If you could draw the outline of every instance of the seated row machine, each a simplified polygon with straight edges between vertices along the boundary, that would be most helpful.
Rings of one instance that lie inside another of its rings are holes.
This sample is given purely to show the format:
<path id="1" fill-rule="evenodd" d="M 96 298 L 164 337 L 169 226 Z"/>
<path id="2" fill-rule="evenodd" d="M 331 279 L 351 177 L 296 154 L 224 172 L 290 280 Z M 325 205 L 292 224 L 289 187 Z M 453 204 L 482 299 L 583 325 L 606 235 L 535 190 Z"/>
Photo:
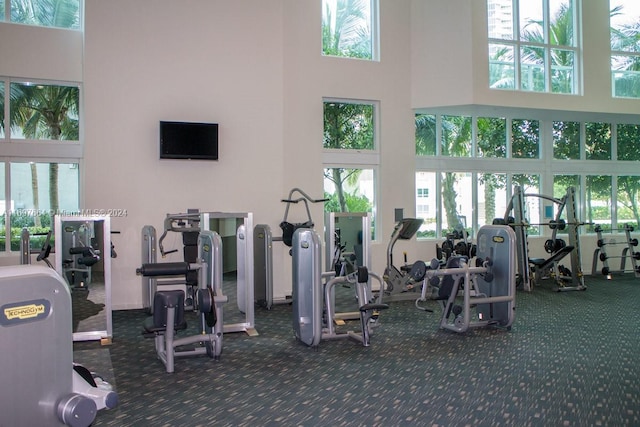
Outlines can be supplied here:
<path id="1" fill-rule="evenodd" d="M 486 225 L 480 228 L 477 238 L 476 267 L 468 266 L 469 259 L 465 256 L 455 256 L 448 259 L 445 268 L 440 268 L 440 261 L 435 258 L 426 274 L 429 285 L 438 289 L 437 299 L 441 300 L 443 309 L 439 327 L 461 333 L 472 328 L 494 326 L 510 329 L 515 317 L 516 271 L 515 232 L 510 227 L 501 225 Z M 421 297 L 416 300 L 416 308 L 426 311 L 430 311 L 418 303 L 431 299 L 427 295 L 427 286 L 423 286 Z"/>
<path id="2" fill-rule="evenodd" d="M 321 257 L 320 238 L 314 230 L 301 228 L 294 231 L 292 243 L 293 271 L 293 287 L 292 291 L 293 309 L 293 324 L 294 334 L 298 340 L 312 347 L 317 347 L 322 339 L 352 338 L 360 342 L 365 347 L 370 345 L 370 339 L 373 328 L 377 323 L 379 311 L 388 308 L 388 304 L 382 304 L 374 300 L 369 281 L 370 277 L 376 278 L 382 288 L 383 282 L 381 277 L 368 271 L 366 267 L 358 267 L 358 271 L 346 276 L 335 276 L 335 272 L 323 273 L 321 269 Z M 345 333 L 338 333 L 334 327 L 335 313 L 332 295 L 335 285 L 339 283 L 352 283 L 356 281 L 356 295 L 359 308 L 361 332 L 349 331 Z M 323 286 L 322 282 L 323 278 L 330 279 Z"/>
<path id="3" fill-rule="evenodd" d="M 184 316 L 185 304 L 185 294 L 183 290 L 164 290 L 155 292 L 153 302 L 153 315 L 145 320 L 143 335 L 154 338 L 156 353 L 165 366 L 168 373 L 174 372 L 174 362 L 176 357 L 200 355 L 205 354 L 211 358 L 218 360 L 222 351 L 223 339 L 223 306 L 229 299 L 222 293 L 222 239 L 217 233 L 210 231 L 201 231 L 198 237 L 198 263 L 185 263 L 181 262 L 144 264 L 136 270 L 137 274 L 148 277 L 155 277 L 184 275 L 193 272 L 198 272 L 198 286 L 195 307 L 200 319 L 200 334 L 180 338 L 176 338 L 177 331 L 187 329 L 187 323 Z M 194 348 L 180 349 L 180 347 L 188 346 L 200 344 Z"/>

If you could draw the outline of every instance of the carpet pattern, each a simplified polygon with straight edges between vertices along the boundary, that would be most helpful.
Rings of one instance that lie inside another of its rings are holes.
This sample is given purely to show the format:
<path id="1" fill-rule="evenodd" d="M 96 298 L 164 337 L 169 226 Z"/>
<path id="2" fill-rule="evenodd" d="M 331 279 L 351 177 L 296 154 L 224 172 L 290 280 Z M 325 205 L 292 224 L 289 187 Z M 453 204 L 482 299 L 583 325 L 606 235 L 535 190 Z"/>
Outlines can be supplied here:
<path id="1" fill-rule="evenodd" d="M 221 360 L 215 361 L 206 357 L 177 358 L 175 374 L 167 374 L 155 354 L 153 340 L 143 338 L 139 331 L 146 314 L 142 309 L 113 312 L 114 337 L 109 349 L 112 373 L 120 401 L 118 408 L 100 412 L 93 426 L 318 426 L 399 426 L 403 425 L 450 426 L 640 426 L 640 347 L 636 334 L 640 325 L 640 281 L 631 275 L 608 281 L 600 277 L 586 277 L 587 291 L 556 293 L 546 283 L 529 293 L 518 290 L 516 319 L 511 330 L 477 329 L 461 334 L 438 329 L 440 309 L 435 301 L 429 302 L 435 314 L 416 310 L 413 301 L 394 302 L 383 314 L 368 349 L 351 340 L 322 341 L 317 349 L 309 348 L 293 339 L 291 305 L 276 305 L 270 310 L 256 308 L 256 327 L 260 335 L 253 338 L 241 333 L 225 334 Z M 348 306 L 353 295 L 348 290 L 337 297 Z M 90 349 L 98 343 L 74 343 L 76 350 Z M 197 323 L 194 316 L 189 315 L 190 326 Z"/>

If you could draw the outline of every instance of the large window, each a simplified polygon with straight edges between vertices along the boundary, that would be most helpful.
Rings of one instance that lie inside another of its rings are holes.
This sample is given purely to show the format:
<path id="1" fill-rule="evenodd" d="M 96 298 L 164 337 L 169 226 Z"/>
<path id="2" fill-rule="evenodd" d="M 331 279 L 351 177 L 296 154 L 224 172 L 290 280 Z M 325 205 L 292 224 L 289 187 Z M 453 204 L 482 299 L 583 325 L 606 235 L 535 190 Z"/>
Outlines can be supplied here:
<path id="1" fill-rule="evenodd" d="M 31 25 L 63 28 L 72 29 L 77 29 L 81 28 L 81 12 L 82 0 L 12 0 L 8 1 L 0 0 L 0 12 L 1 20 L 9 22 Z"/>
<path id="2" fill-rule="evenodd" d="M 487 0 L 489 49 L 489 84 L 491 88 L 554 93 L 576 94 L 580 86 L 577 81 L 580 49 L 579 45 L 577 11 L 578 0 Z"/>
<path id="3" fill-rule="evenodd" d="M 325 198 L 329 199 L 325 204 L 325 212 L 370 212 L 372 216 L 372 238 L 375 238 L 376 200 L 376 178 L 379 161 L 376 138 L 377 110 L 377 103 L 345 100 L 329 100 L 324 100 L 324 131 L 323 140 L 324 156 L 323 160 L 324 166 L 323 178 L 324 182 Z"/>
<path id="4" fill-rule="evenodd" d="M 636 0 L 610 0 L 611 65 L 612 79 L 612 96 L 617 97 L 640 98 L 640 3 Z"/>
<path id="5" fill-rule="evenodd" d="M 58 212 L 75 213 L 79 207 L 79 165 L 81 157 L 79 114 L 80 88 L 77 84 L 58 84 L 10 79 L 0 79 L 0 110 L 4 113 L 0 122 L 0 161 L 1 181 L 10 185 L 3 184 L 2 229 L 0 233 L 0 250 L 19 250 L 19 234 L 23 227 L 28 227 L 32 233 L 40 233 L 51 226 L 51 217 Z"/>
<path id="6" fill-rule="evenodd" d="M 377 49 L 377 33 L 378 21 L 377 16 L 378 0 L 322 0 L 322 51 L 324 55 L 373 60 L 378 60 Z"/>
<path id="7" fill-rule="evenodd" d="M 637 169 L 637 162 L 640 158 L 640 125 L 610 121 L 542 120 L 535 118 L 492 117 L 481 114 L 477 116 L 457 116 L 453 114 L 415 114 L 415 137 L 417 161 L 416 180 L 416 215 L 426 221 L 418 234 L 419 238 L 439 238 L 456 229 L 465 229 L 471 237 L 482 225 L 491 224 L 494 218 L 505 218 L 514 186 L 521 186 L 526 194 L 536 194 L 561 199 L 567 192 L 567 187 L 574 187 L 578 206 L 577 219 L 589 223 L 597 224 L 606 229 L 631 223 L 640 228 L 640 207 L 638 203 L 640 188 L 640 173 Z M 525 219 L 532 225 L 528 230 L 529 234 L 550 234 L 548 228 L 533 225 L 547 222 L 557 215 L 557 206 L 548 204 L 538 197 L 525 197 Z M 463 150 L 464 156 L 457 155 L 446 149 L 447 144 L 436 144 L 435 141 L 452 141 L 457 138 L 445 138 L 444 135 L 460 135 L 461 146 L 473 148 Z M 594 225 L 582 227 L 581 232 L 594 232 Z"/>

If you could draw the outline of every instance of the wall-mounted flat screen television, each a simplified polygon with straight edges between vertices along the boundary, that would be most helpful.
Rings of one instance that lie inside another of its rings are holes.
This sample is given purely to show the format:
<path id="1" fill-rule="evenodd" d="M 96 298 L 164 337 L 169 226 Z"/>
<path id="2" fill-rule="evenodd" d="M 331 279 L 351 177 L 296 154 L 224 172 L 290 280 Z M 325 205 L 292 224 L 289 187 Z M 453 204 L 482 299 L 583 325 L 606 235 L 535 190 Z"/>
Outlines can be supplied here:
<path id="1" fill-rule="evenodd" d="M 160 121 L 160 159 L 183 159 L 206 160 L 218 160 L 218 123 L 202 123 L 170 121 Z"/>

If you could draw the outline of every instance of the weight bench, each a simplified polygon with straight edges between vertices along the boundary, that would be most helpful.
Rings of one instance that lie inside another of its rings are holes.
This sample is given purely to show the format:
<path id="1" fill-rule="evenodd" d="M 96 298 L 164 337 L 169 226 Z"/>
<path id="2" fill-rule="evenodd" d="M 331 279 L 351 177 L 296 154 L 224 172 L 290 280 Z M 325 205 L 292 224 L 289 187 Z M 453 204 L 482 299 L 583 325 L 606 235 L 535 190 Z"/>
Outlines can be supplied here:
<path id="1" fill-rule="evenodd" d="M 574 248 L 574 246 L 565 246 L 560 249 L 552 254 L 548 259 L 540 258 L 530 258 L 529 262 L 534 268 L 534 283 L 538 286 L 543 278 L 544 272 L 548 270 L 555 262 L 559 261 L 571 252 Z"/>

